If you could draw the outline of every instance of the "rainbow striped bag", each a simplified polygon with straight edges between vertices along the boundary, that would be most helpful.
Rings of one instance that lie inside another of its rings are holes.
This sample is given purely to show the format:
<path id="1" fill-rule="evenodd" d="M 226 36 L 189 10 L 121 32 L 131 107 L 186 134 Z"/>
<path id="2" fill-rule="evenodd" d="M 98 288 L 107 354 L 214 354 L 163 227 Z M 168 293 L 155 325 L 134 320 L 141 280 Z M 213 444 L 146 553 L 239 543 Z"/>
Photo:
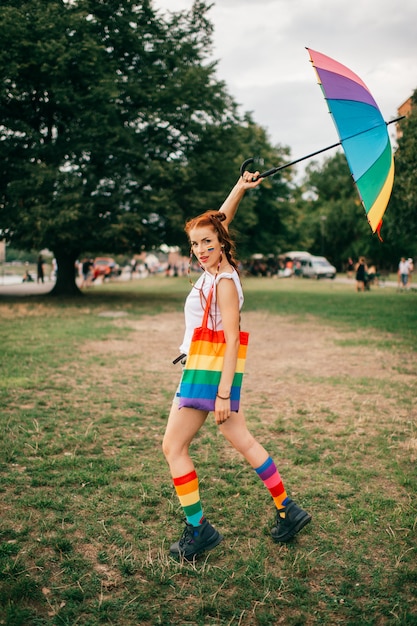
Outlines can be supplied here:
<path id="1" fill-rule="evenodd" d="M 189 353 L 187 357 L 179 389 L 179 408 L 186 407 L 207 411 L 214 411 L 215 402 L 222 371 L 226 344 L 223 330 L 215 330 L 208 328 L 208 319 L 213 293 L 214 285 L 208 296 L 203 318 L 202 326 L 195 329 L 193 335 Z M 231 410 L 237 412 L 239 409 L 241 389 L 249 337 L 249 333 L 240 330 L 240 343 L 235 373 L 230 394 L 231 402 Z"/>

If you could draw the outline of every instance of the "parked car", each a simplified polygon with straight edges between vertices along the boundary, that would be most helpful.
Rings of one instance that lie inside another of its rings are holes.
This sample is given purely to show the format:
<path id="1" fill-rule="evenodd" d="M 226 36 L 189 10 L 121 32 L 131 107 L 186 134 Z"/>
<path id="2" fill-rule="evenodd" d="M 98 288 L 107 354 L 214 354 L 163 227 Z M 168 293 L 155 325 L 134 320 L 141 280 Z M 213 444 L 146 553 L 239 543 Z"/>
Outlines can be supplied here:
<path id="1" fill-rule="evenodd" d="M 311 257 L 301 260 L 301 275 L 304 277 L 319 279 L 322 278 L 329 278 L 334 279 L 336 275 L 336 268 L 332 265 L 329 262 L 325 257 L 319 256 L 309 256 Z"/>
<path id="2" fill-rule="evenodd" d="M 113 258 L 109 257 L 98 257 L 94 260 L 93 275 L 93 280 L 100 276 L 104 279 L 117 276 L 120 276 L 121 272 L 120 268 Z"/>

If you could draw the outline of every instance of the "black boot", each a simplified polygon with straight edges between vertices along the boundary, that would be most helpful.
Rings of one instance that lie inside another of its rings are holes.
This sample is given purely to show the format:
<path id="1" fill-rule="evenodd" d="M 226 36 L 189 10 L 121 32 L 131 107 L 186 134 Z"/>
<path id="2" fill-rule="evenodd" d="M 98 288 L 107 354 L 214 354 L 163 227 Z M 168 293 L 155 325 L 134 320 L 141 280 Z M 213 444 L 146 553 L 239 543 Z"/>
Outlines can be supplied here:
<path id="1" fill-rule="evenodd" d="M 218 545 L 224 538 L 205 519 L 201 526 L 193 526 L 187 523 L 182 535 L 178 542 L 171 545 L 170 550 L 171 556 L 178 557 L 190 560 L 195 556 L 204 552 L 212 549 Z"/>
<path id="2" fill-rule="evenodd" d="M 274 541 L 283 543 L 287 542 L 291 539 L 306 525 L 312 520 L 311 515 L 299 507 L 295 502 L 289 499 L 284 509 L 277 510 L 277 518 L 276 525 L 271 529 L 271 534 Z M 282 513 L 285 512 L 285 517 L 281 517 L 280 513 Z"/>

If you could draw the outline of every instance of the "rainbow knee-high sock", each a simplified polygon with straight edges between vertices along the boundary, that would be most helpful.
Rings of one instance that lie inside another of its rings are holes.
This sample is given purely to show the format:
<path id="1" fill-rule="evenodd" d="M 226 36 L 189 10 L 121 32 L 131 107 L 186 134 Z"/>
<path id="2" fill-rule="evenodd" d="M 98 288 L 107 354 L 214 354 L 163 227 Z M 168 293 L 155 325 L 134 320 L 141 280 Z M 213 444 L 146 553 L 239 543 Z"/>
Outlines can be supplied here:
<path id="1" fill-rule="evenodd" d="M 259 467 L 254 469 L 270 492 L 277 509 L 280 510 L 285 509 L 288 497 L 284 487 L 283 482 L 272 458 L 269 456 L 265 462 Z M 284 516 L 284 511 L 282 511 L 282 515 Z"/>
<path id="2" fill-rule="evenodd" d="M 178 498 L 183 509 L 188 523 L 194 526 L 201 525 L 204 519 L 204 516 L 200 500 L 198 478 L 194 469 L 193 471 L 181 477 L 173 478 L 173 481 Z"/>

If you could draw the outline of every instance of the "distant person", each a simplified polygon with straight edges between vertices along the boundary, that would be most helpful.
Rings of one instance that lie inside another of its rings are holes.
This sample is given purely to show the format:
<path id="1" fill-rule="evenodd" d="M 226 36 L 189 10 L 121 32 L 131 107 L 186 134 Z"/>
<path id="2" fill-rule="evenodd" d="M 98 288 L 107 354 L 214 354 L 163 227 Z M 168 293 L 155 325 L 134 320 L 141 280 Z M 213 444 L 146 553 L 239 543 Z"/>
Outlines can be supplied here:
<path id="1" fill-rule="evenodd" d="M 408 285 L 409 276 L 409 272 L 410 268 L 408 260 L 405 259 L 405 257 L 402 257 L 399 264 L 398 269 L 398 274 L 400 287 L 405 289 Z"/>
<path id="2" fill-rule="evenodd" d="M 93 259 L 84 259 L 82 263 L 82 282 L 81 287 L 88 287 L 91 285 L 92 275 L 92 269 L 94 264 L 92 260 Z"/>
<path id="3" fill-rule="evenodd" d="M 408 258 L 409 273 L 408 278 L 408 284 L 411 285 L 412 280 L 412 276 L 414 269 L 414 263 L 412 257 Z"/>
<path id="4" fill-rule="evenodd" d="M 42 256 L 41 253 L 38 257 L 37 264 L 37 283 L 41 282 L 44 283 L 44 261 Z"/>
<path id="5" fill-rule="evenodd" d="M 30 270 L 26 270 L 23 276 L 22 282 L 34 282 L 34 280 L 29 271 Z"/>
<path id="6" fill-rule="evenodd" d="M 285 270 L 286 270 L 288 276 L 292 276 L 293 272 L 294 263 L 292 259 L 288 259 L 286 262 L 285 266 Z"/>
<path id="7" fill-rule="evenodd" d="M 349 257 L 347 263 L 347 278 L 351 279 L 353 277 L 353 273 L 355 268 L 353 260 L 351 257 Z"/>
<path id="8" fill-rule="evenodd" d="M 355 267 L 356 277 L 356 289 L 359 293 L 359 291 L 365 291 L 365 285 L 367 277 L 367 267 L 366 262 L 364 257 L 362 255 L 359 259 Z"/>
<path id="9" fill-rule="evenodd" d="M 367 277 L 366 282 L 366 286 L 369 290 L 370 285 L 378 285 L 378 275 L 377 270 L 375 265 L 373 263 L 368 269 Z"/>
<path id="10" fill-rule="evenodd" d="M 137 271 L 137 260 L 133 257 L 130 263 L 130 278 L 132 281 L 134 273 Z"/>
<path id="11" fill-rule="evenodd" d="M 50 276 L 51 280 L 55 280 L 57 276 L 58 267 L 56 258 L 54 257 L 52 260 L 51 274 Z"/>

